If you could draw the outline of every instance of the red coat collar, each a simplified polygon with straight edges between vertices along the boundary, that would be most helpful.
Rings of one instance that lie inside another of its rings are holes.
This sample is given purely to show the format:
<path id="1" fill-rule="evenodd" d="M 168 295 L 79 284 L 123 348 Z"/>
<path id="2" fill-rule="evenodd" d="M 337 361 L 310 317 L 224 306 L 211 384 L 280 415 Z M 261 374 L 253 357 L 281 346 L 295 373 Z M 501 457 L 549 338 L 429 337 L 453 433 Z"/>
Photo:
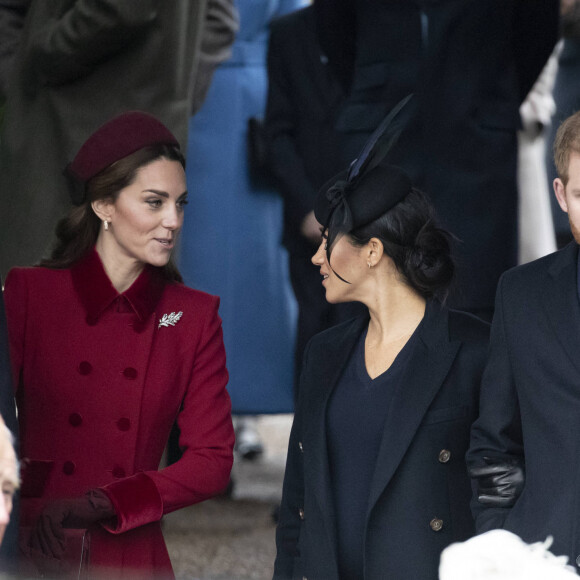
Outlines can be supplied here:
<path id="1" fill-rule="evenodd" d="M 94 247 L 81 261 L 71 268 L 73 284 L 82 302 L 87 313 L 87 322 L 92 325 L 96 324 L 102 313 L 119 297 L 124 297 L 141 322 L 145 321 L 154 310 L 162 294 L 166 282 L 158 268 L 147 265 L 132 285 L 124 292 L 120 294 L 113 286 L 105 271 L 99 256 Z"/>

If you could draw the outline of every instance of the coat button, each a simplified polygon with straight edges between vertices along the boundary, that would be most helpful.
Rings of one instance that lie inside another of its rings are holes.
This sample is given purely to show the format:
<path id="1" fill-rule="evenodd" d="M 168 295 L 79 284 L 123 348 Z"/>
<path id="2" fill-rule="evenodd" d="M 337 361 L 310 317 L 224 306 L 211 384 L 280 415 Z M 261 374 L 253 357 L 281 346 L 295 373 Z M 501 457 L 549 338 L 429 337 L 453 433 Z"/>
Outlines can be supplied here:
<path id="1" fill-rule="evenodd" d="M 71 413 L 69 416 L 69 422 L 73 427 L 77 427 L 81 425 L 82 423 L 82 418 L 80 414 L 78 413 Z"/>
<path id="2" fill-rule="evenodd" d="M 304 453 L 304 450 L 302 442 L 299 442 L 298 445 L 300 452 Z"/>
<path id="3" fill-rule="evenodd" d="M 439 453 L 438 459 L 440 463 L 446 463 L 450 460 L 451 456 L 451 452 L 450 451 L 446 449 L 442 449 Z"/>
<path id="4" fill-rule="evenodd" d="M 67 475 L 72 475 L 75 471 L 76 467 L 75 463 L 71 461 L 66 461 L 63 465 L 62 472 Z"/>
<path id="5" fill-rule="evenodd" d="M 576 558 L 576 562 L 577 566 L 579 566 L 580 568 L 580 556 L 579 554 Z"/>
<path id="6" fill-rule="evenodd" d="M 137 378 L 137 374 L 138 374 L 136 369 L 131 367 L 128 367 L 123 370 L 123 374 L 126 379 L 133 380 Z"/>
<path id="7" fill-rule="evenodd" d="M 117 478 L 118 479 L 123 478 L 127 475 L 126 474 L 125 470 L 121 467 L 117 466 L 113 468 L 112 473 L 113 477 Z"/>
<path id="8" fill-rule="evenodd" d="M 125 417 L 124 418 L 120 418 L 117 422 L 117 426 L 120 431 L 127 431 L 129 430 L 131 426 L 131 420 Z"/>
<path id="9" fill-rule="evenodd" d="M 305 519 L 305 513 L 303 508 L 300 508 L 298 511 L 300 519 L 303 520 Z"/>
<path id="10" fill-rule="evenodd" d="M 77 369 L 80 374 L 85 376 L 90 374 L 92 371 L 92 365 L 87 361 L 84 361 L 80 362 L 77 368 Z"/>
<path id="11" fill-rule="evenodd" d="M 443 527 L 443 522 L 442 520 L 437 518 L 433 518 L 430 523 L 430 526 L 432 530 L 436 532 L 440 531 Z"/>

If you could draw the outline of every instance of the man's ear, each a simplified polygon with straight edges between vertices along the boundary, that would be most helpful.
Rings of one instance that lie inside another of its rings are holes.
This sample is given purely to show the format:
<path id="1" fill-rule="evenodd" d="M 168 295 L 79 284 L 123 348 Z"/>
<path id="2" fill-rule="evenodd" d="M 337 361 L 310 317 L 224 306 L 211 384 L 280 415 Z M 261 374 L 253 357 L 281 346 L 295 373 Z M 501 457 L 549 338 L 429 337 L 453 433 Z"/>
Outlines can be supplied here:
<path id="1" fill-rule="evenodd" d="M 97 216 L 101 221 L 110 221 L 113 213 L 113 204 L 108 200 L 101 199 L 91 202 L 91 206 L 93 210 Z"/>
<path id="2" fill-rule="evenodd" d="M 565 190 L 565 186 L 560 178 L 556 178 L 553 182 L 554 193 L 555 193 L 558 202 L 562 210 L 567 213 L 568 209 Z"/>

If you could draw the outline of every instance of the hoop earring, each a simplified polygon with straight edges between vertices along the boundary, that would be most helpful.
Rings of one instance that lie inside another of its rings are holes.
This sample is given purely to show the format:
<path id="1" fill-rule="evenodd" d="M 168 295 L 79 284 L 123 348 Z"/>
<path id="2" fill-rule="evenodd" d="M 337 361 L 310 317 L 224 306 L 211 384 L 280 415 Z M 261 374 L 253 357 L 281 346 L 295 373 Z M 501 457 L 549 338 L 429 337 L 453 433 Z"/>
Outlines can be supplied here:
<path id="1" fill-rule="evenodd" d="M 104 230 L 107 231 L 108 231 L 109 227 L 108 221 L 106 220 L 105 219 L 103 223 L 104 225 Z"/>

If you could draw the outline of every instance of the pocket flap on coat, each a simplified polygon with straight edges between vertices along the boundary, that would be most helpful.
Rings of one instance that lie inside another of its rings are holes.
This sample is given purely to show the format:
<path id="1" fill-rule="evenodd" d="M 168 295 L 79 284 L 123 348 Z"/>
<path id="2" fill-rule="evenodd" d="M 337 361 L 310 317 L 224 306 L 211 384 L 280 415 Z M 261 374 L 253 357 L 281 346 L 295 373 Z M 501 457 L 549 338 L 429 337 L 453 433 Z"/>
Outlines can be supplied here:
<path id="1" fill-rule="evenodd" d="M 467 415 L 467 406 L 457 406 L 455 407 L 450 407 L 438 409 L 434 409 L 428 412 L 424 417 L 423 424 L 431 424 L 455 420 L 465 418 Z"/>

